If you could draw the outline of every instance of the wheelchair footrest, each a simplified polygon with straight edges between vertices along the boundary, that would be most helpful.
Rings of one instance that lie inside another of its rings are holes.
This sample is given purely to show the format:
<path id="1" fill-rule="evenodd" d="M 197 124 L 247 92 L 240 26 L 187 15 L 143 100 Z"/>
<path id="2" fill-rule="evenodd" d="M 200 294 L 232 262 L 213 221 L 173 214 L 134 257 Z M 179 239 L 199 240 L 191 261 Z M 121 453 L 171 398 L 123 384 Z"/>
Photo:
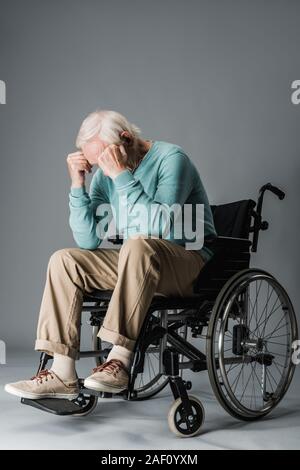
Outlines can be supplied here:
<path id="1" fill-rule="evenodd" d="M 94 396 L 100 398 L 106 398 L 123 397 L 123 398 L 127 396 L 128 392 L 127 390 L 117 393 L 111 393 L 107 392 L 99 391 L 94 390 L 83 387 L 80 390 L 80 392 L 87 395 Z"/>
<path id="2" fill-rule="evenodd" d="M 43 411 L 58 415 L 71 415 L 80 413 L 80 409 L 81 409 L 79 405 L 67 399 L 49 398 L 45 398 L 33 400 L 31 399 L 21 398 L 21 403 L 27 405 L 34 407 Z"/>

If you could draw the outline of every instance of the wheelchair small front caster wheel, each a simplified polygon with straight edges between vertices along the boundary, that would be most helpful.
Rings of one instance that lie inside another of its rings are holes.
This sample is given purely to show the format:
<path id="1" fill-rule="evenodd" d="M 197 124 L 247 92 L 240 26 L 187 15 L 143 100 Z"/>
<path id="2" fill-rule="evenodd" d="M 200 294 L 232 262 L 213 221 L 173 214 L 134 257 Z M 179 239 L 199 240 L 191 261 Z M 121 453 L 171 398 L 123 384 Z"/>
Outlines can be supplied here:
<path id="1" fill-rule="evenodd" d="M 189 400 L 192 408 L 192 414 L 187 414 L 183 406 L 181 398 L 176 399 L 172 405 L 169 411 L 168 418 L 168 422 L 170 430 L 176 435 L 180 437 L 193 437 L 199 435 L 205 418 L 205 413 L 204 408 L 201 402 L 197 397 L 193 396 L 189 396 Z"/>

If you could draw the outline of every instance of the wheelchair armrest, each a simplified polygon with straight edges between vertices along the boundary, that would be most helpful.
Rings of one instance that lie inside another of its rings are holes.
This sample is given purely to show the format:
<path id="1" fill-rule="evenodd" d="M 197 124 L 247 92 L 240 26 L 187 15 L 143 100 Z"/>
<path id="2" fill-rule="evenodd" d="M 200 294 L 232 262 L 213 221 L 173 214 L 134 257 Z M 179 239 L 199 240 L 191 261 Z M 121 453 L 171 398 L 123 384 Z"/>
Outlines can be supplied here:
<path id="1" fill-rule="evenodd" d="M 109 237 L 108 240 L 110 243 L 115 244 L 123 244 L 123 238 L 117 235 L 115 236 L 117 237 Z"/>
<path id="2" fill-rule="evenodd" d="M 251 244 L 250 240 L 242 238 L 226 237 L 222 236 L 218 236 L 214 238 L 206 241 L 206 246 L 213 251 L 221 251 L 226 250 L 243 252 L 248 251 Z"/>

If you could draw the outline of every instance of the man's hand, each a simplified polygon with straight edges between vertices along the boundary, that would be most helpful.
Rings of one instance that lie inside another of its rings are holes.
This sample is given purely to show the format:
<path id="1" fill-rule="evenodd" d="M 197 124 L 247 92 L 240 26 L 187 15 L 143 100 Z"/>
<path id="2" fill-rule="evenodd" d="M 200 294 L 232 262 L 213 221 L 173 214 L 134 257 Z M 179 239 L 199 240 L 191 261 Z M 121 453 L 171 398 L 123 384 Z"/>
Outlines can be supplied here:
<path id="1" fill-rule="evenodd" d="M 125 170 L 126 170 L 126 166 L 125 162 L 127 157 L 124 147 L 123 146 L 123 150 L 124 154 L 122 154 L 119 145 L 112 144 L 107 146 L 103 152 L 99 155 L 98 160 L 98 165 L 102 170 L 105 176 L 108 176 L 113 179 L 119 174 Z"/>
<path id="2" fill-rule="evenodd" d="M 75 188 L 82 187 L 85 183 L 85 173 L 90 173 L 92 170 L 92 166 L 84 156 L 82 152 L 79 151 L 74 153 L 69 154 L 67 158 L 67 164 L 72 183 L 72 187 Z"/>

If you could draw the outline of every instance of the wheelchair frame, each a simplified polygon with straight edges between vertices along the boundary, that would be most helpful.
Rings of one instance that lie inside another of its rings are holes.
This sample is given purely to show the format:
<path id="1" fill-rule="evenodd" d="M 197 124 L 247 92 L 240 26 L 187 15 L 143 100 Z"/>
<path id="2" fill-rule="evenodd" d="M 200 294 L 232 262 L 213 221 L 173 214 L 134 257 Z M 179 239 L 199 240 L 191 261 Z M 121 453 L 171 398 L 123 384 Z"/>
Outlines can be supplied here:
<path id="1" fill-rule="evenodd" d="M 247 411 L 235 403 L 231 404 L 225 400 L 216 377 L 216 370 L 226 367 L 226 358 L 214 359 L 212 352 L 213 348 L 212 339 L 214 332 L 213 316 L 216 322 L 218 315 L 223 314 L 224 305 L 219 312 L 217 306 L 235 283 L 246 276 L 252 281 L 255 277 L 277 282 L 273 277 L 264 271 L 249 268 L 250 258 L 250 246 L 252 252 L 256 252 L 257 248 L 259 232 L 268 228 L 268 223 L 262 219 L 262 208 L 265 192 L 270 191 L 282 199 L 286 196 L 280 189 L 268 183 L 261 188 L 257 203 L 251 200 L 244 201 L 244 211 L 242 237 L 220 236 L 206 242 L 214 253 L 213 258 L 204 266 L 195 284 L 193 296 L 183 298 L 154 296 L 136 344 L 131 366 L 128 390 L 116 395 L 128 400 L 136 400 L 149 398 L 160 391 L 169 383 L 175 400 L 169 413 L 169 426 L 174 433 L 182 437 L 193 436 L 199 434 L 204 418 L 204 410 L 199 398 L 187 394 L 192 384 L 182 379 L 180 371 L 187 369 L 197 372 L 208 370 L 213 389 L 222 406 L 236 418 L 247 420 L 259 419 L 267 414 L 280 400 L 288 388 L 295 368 L 290 364 L 287 373 L 286 382 L 283 394 L 278 400 L 266 395 L 266 401 L 272 402 L 269 408 L 254 412 Z M 54 414 L 84 416 L 95 408 L 98 398 L 111 397 L 111 394 L 85 389 L 80 378 L 80 394 L 77 400 L 46 399 L 32 400 L 22 398 L 20 402 Z M 99 363 L 107 357 L 110 349 L 96 349 L 95 336 L 102 323 L 112 292 L 108 291 L 95 291 L 91 294 L 85 295 L 82 312 L 90 312 L 90 323 L 94 330 L 94 349 L 89 351 L 80 351 L 80 358 L 95 357 Z M 143 374 L 146 351 L 153 343 L 157 346 L 159 353 L 159 363 L 158 376 L 166 377 L 163 386 L 158 387 L 151 395 L 151 390 L 140 397 L 135 388 L 135 384 L 138 374 Z M 271 353 L 265 350 L 264 346 L 259 344 L 259 339 L 246 337 L 246 327 L 240 318 L 240 327 L 233 331 L 237 337 L 234 347 L 239 351 L 235 358 L 229 357 L 230 364 L 238 364 L 244 362 L 254 340 L 257 349 L 256 356 L 249 356 L 248 361 L 259 362 L 265 370 L 274 359 Z M 178 333 L 180 327 L 190 328 L 194 337 L 201 336 L 203 328 L 208 328 L 207 342 L 208 346 L 206 355 Z M 291 312 L 291 335 L 297 338 L 297 326 L 291 302 L 282 287 L 277 283 Z M 51 356 L 42 352 L 38 372 L 45 368 Z M 123 242 L 118 237 L 111 242 L 119 244 Z M 160 318 L 153 317 L 153 312 L 160 312 Z M 241 292 L 242 302 L 249 302 Z M 252 242 L 248 239 L 252 233 Z"/>

